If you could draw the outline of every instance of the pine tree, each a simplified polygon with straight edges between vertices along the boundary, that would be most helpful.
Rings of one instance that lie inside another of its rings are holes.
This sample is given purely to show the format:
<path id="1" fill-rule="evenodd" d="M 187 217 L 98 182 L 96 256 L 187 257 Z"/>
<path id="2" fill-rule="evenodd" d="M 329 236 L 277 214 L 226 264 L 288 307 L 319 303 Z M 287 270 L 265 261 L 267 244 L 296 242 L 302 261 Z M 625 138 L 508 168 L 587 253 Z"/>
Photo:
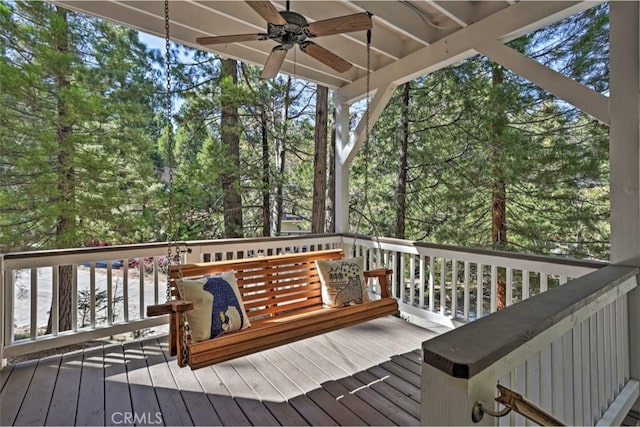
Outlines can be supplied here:
<path id="1" fill-rule="evenodd" d="M 148 196 L 155 180 L 150 161 L 149 119 L 153 116 L 154 85 L 150 82 L 145 48 L 139 43 L 135 32 L 79 15 L 44 2 L 2 2 L 0 6 L 0 38 L 2 44 L 0 64 L 0 137 L 3 142 L 0 154 L 3 184 L 0 188 L 0 245 L 3 251 L 76 247 L 95 239 L 116 242 L 148 239 L 152 237 L 147 228 Z M 72 266 L 60 266 L 59 330 L 71 329 Z"/>

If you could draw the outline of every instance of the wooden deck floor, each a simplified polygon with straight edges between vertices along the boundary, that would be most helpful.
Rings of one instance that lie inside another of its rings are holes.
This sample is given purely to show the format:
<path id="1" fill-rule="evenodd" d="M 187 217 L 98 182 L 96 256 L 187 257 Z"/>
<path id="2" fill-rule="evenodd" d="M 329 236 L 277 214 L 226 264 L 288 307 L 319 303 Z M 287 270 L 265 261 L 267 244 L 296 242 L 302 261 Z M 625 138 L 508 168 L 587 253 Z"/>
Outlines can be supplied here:
<path id="1" fill-rule="evenodd" d="M 0 425 L 324 425 L 418 425 L 420 416 L 420 344 L 447 329 L 423 329 L 390 316 L 369 322 L 196 371 L 178 366 L 166 353 L 166 337 L 136 341 L 23 362 L 0 371 Z"/>

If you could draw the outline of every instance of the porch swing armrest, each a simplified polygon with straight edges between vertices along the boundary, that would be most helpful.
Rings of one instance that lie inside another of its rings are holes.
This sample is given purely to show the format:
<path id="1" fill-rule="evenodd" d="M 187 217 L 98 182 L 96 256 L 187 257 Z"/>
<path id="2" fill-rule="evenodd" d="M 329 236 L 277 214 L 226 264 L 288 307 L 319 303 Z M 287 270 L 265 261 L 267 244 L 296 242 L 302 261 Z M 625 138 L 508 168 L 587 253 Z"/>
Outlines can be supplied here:
<path id="1" fill-rule="evenodd" d="M 194 308 L 193 302 L 187 301 L 175 300 L 177 301 L 171 301 L 163 304 L 151 305 L 147 307 L 146 313 L 147 317 L 151 317 L 175 313 L 179 313 L 191 310 Z"/>
<path id="2" fill-rule="evenodd" d="M 364 271 L 364 275 L 365 279 L 373 278 L 377 278 L 379 283 L 380 287 L 381 298 L 386 298 L 390 297 L 389 290 L 389 283 L 388 278 L 394 271 L 390 269 L 381 268 L 372 270 Z"/>

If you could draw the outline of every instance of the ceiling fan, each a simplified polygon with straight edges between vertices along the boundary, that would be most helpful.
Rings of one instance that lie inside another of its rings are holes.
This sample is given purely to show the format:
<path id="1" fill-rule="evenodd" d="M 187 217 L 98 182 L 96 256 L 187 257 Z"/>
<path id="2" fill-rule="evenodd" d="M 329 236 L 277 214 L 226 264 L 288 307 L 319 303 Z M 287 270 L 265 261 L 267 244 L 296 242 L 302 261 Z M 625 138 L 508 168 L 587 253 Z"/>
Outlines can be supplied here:
<path id="1" fill-rule="evenodd" d="M 261 76 L 263 78 L 271 78 L 276 76 L 282 66 L 287 52 L 297 44 L 301 51 L 341 73 L 348 71 L 353 65 L 342 58 L 310 40 L 319 37 L 372 29 L 371 13 L 360 13 L 318 21 L 310 23 L 300 14 L 289 10 L 289 1 L 286 1 L 286 11 L 278 11 L 269 0 L 262 1 L 245 1 L 249 6 L 267 21 L 267 33 L 262 33 L 207 37 L 196 38 L 196 42 L 202 45 L 208 45 L 271 39 L 280 44 L 273 48 L 266 61 Z"/>

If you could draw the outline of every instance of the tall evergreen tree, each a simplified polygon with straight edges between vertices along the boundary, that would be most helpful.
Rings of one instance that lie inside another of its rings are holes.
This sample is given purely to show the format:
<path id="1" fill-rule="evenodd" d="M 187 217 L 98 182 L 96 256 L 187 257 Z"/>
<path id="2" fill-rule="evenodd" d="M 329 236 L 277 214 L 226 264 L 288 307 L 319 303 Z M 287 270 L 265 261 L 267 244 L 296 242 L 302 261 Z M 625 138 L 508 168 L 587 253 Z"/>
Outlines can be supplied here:
<path id="1" fill-rule="evenodd" d="M 2 185 L 0 189 L 0 244 L 2 251 L 76 247 L 94 239 L 118 242 L 153 238 L 146 227 L 149 192 L 155 179 L 151 167 L 149 123 L 153 115 L 154 86 L 149 79 L 148 57 L 135 32 L 93 19 L 84 17 L 44 2 L 2 2 L 0 6 L 0 39 L 2 43 L 0 64 L 0 124 Z M 60 286 L 58 314 L 60 331 L 71 328 L 72 266 L 61 266 L 59 270 Z"/>

